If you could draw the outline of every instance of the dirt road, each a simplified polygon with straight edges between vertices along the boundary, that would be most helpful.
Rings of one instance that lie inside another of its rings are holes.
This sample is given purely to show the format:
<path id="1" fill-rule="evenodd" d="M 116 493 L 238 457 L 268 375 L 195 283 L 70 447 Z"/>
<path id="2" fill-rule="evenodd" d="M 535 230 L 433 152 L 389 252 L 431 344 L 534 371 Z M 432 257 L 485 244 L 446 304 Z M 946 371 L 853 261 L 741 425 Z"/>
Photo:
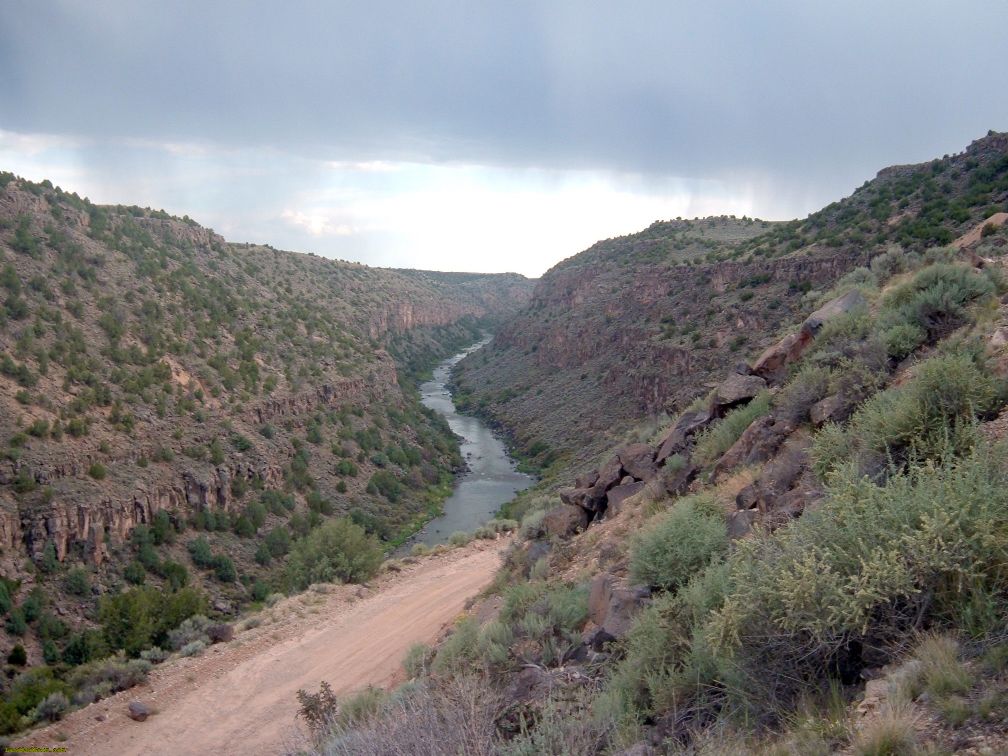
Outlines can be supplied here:
<path id="1" fill-rule="evenodd" d="M 396 573 L 385 574 L 365 590 L 357 586 L 334 586 L 329 593 L 309 593 L 284 601 L 265 613 L 262 626 L 241 632 L 232 643 L 213 646 L 200 657 L 172 660 L 153 671 L 148 683 L 72 713 L 65 720 L 36 732 L 15 745 L 65 746 L 71 754 L 278 754 L 305 744 L 296 720 L 298 688 L 317 689 L 321 680 L 328 680 L 337 692 L 345 693 L 371 685 L 387 685 L 402 675 L 401 660 L 412 643 L 429 642 L 464 609 L 465 601 L 488 584 L 500 563 L 501 542 L 482 542 L 439 556 L 427 558 Z M 125 716 L 131 700 L 141 700 L 158 712 L 141 724 Z"/>

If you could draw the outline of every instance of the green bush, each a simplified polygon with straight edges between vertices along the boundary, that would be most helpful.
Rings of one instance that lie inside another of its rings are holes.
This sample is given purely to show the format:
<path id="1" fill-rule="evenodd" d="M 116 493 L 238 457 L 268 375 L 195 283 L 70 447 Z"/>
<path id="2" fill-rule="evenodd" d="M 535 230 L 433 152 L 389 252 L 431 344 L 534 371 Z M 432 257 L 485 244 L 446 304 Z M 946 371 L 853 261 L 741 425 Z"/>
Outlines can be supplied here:
<path id="1" fill-rule="evenodd" d="M 205 595 L 191 588 L 183 588 L 172 593 L 166 593 L 151 587 L 137 587 L 112 596 L 103 597 L 100 603 L 98 615 L 103 629 L 103 633 L 111 648 L 124 650 L 133 657 L 150 645 L 164 646 L 169 631 L 191 616 L 205 612 L 207 603 Z"/>
<path id="2" fill-rule="evenodd" d="M 950 452 L 960 454 L 968 450 L 975 441 L 974 423 L 977 416 L 993 411 L 999 403 L 998 385 L 969 355 L 951 354 L 932 358 L 920 364 L 908 382 L 881 392 L 866 401 L 854 415 L 845 433 L 834 427 L 820 433 L 813 447 L 815 469 L 823 476 L 837 467 L 848 454 L 856 459 L 862 472 L 874 473 L 891 462 L 900 464 L 912 459 L 937 459 Z"/>
<path id="3" fill-rule="evenodd" d="M 714 464 L 739 438 L 748 426 L 757 419 L 769 413 L 770 409 L 769 394 L 761 393 L 746 405 L 733 410 L 718 422 L 700 435 L 697 441 L 693 457 L 696 462 L 704 466 Z"/>
<path id="4" fill-rule="evenodd" d="M 18 643 L 11 650 L 7 657 L 7 663 L 16 666 L 24 666 L 27 662 L 27 654 L 24 646 Z"/>
<path id="5" fill-rule="evenodd" d="M 291 542 L 289 531 L 284 526 L 278 526 L 270 531 L 266 536 L 265 543 L 270 553 L 274 557 L 282 557 L 289 551 Z"/>
<path id="6" fill-rule="evenodd" d="M 107 475 L 107 470 L 104 465 L 96 462 L 90 466 L 88 472 L 89 476 L 96 480 L 103 480 Z"/>
<path id="7" fill-rule="evenodd" d="M 887 340 L 903 348 L 909 343 L 907 340 L 912 333 L 923 334 L 926 340 L 935 341 L 970 320 L 967 305 L 995 294 L 996 287 L 989 277 L 969 266 L 959 264 L 937 263 L 921 270 L 909 281 L 899 286 L 885 296 L 879 319 L 882 332 L 891 334 Z M 891 329 L 899 325 L 905 326 L 897 339 Z"/>
<path id="8" fill-rule="evenodd" d="M 635 582 L 666 590 L 675 590 L 707 565 L 727 553 L 728 541 L 724 515 L 715 501 L 703 496 L 694 496 L 678 500 L 671 510 L 655 517 L 649 525 L 632 539 L 630 559 L 630 573 Z"/>
<path id="9" fill-rule="evenodd" d="M 403 662 L 403 666 L 408 679 L 412 679 L 424 676 L 428 671 L 433 654 L 433 651 L 430 646 L 426 644 L 419 643 L 411 646 L 406 655 Z"/>
<path id="10" fill-rule="evenodd" d="M 759 679 L 784 701 L 799 682 L 817 680 L 839 665 L 859 663 L 858 648 L 888 649 L 900 643 L 911 626 L 961 627 L 978 594 L 989 603 L 990 626 L 973 630 L 987 633 L 1002 627 L 1008 615 L 1008 480 L 1000 452 L 982 446 L 963 459 L 943 466 L 923 465 L 891 477 L 884 487 L 851 475 L 834 482 L 824 503 L 773 535 L 743 540 L 729 561 L 730 590 L 722 608 L 713 614 L 708 631 L 719 653 L 748 669 L 750 680 Z"/>
<path id="11" fill-rule="evenodd" d="M 294 545 L 291 551 L 285 575 L 288 582 L 295 589 L 303 590 L 313 583 L 322 582 L 362 582 L 373 576 L 380 566 L 383 556 L 380 543 L 348 518 L 335 518 L 318 527 Z"/>
<path id="12" fill-rule="evenodd" d="M 67 575 L 65 581 L 66 590 L 73 595 L 80 596 L 86 596 L 90 594 L 91 587 L 88 572 L 82 568 L 78 567 L 70 570 Z"/>
<path id="13" fill-rule="evenodd" d="M 207 568 L 212 566 L 214 557 L 209 543 L 205 538 L 201 536 L 190 541 L 187 547 L 194 564 L 198 567 L 203 568 Z"/>
<path id="14" fill-rule="evenodd" d="M 472 535 L 463 531 L 456 531 L 451 534 L 448 541 L 450 545 L 458 547 L 468 545 L 472 540 Z"/>
<path id="15" fill-rule="evenodd" d="M 121 653 L 107 658 L 91 661 L 76 668 L 69 674 L 69 682 L 81 692 L 75 697 L 86 704 L 98 699 L 94 692 L 103 691 L 109 695 L 115 692 L 129 689 L 146 681 L 147 675 L 152 667 L 151 662 L 143 659 L 127 659 Z"/>

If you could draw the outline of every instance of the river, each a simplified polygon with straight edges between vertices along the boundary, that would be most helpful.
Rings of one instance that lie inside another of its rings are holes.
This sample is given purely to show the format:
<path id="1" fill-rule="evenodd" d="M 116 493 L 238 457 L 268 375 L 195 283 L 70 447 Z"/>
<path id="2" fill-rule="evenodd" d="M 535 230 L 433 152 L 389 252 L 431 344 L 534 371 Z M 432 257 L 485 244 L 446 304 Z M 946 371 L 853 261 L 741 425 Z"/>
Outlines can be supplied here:
<path id="1" fill-rule="evenodd" d="M 453 493 L 443 502 L 443 514 L 433 519 L 404 545 L 408 548 L 417 542 L 432 546 L 446 542 L 452 533 L 458 531 L 471 532 L 491 519 L 501 506 L 512 499 L 516 493 L 535 483 L 531 476 L 517 471 L 515 462 L 509 455 L 503 442 L 477 417 L 461 414 L 457 411 L 447 386 L 452 368 L 467 355 L 488 343 L 486 339 L 443 361 L 434 369 L 432 379 L 420 385 L 421 400 L 424 405 L 443 416 L 454 433 L 460 437 L 460 450 L 468 468 L 456 481 Z"/>

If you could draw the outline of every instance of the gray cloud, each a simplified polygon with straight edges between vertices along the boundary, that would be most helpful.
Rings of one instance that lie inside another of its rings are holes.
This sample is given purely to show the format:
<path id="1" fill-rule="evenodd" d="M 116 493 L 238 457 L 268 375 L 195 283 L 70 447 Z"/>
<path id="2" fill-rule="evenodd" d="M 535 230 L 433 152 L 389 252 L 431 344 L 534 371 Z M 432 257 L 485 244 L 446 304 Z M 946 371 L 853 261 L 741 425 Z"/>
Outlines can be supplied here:
<path id="1" fill-rule="evenodd" d="M 270 150 L 304 160 L 384 160 L 610 172 L 661 185 L 673 178 L 715 181 L 760 192 L 756 212 L 802 214 L 847 193 L 886 164 L 921 160 L 960 149 L 989 128 L 1008 129 L 1008 99 L 1002 95 L 1008 4 L 975 0 L 824 3 L 805 0 L 755 2 L 497 2 L 283 2 L 108 0 L 3 0 L 0 17 L 0 130 L 70 135 L 102 141 L 76 156 L 94 178 L 114 163 L 116 175 L 155 167 L 118 149 L 123 139 L 204 144 L 240 155 Z M 308 189 L 315 177 L 300 175 L 289 182 Z"/>
<path id="2" fill-rule="evenodd" d="M 628 170 L 698 176 L 736 172 L 850 178 L 854 171 L 961 147 L 969 138 L 1008 122 L 1008 98 L 1001 97 L 1008 5 L 988 2 L 667 2 L 345 3 L 311 2 L 46 2 L 7 0 L 0 7 L 0 91 L 3 125 L 9 129 L 274 145 L 333 156 L 407 157 Z"/>

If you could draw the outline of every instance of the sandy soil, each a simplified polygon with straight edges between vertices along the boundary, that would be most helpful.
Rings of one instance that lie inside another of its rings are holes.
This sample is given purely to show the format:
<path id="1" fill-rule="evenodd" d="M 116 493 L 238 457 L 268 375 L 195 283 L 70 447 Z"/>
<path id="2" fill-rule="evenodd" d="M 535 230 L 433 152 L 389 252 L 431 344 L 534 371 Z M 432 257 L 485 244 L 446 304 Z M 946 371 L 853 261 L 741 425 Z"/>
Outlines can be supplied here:
<path id="1" fill-rule="evenodd" d="M 329 586 L 326 593 L 310 592 L 284 601 L 263 613 L 263 625 L 240 633 L 232 643 L 213 646 L 199 657 L 172 660 L 155 669 L 146 684 L 71 713 L 65 720 L 36 731 L 14 745 L 65 746 L 71 754 L 278 754 L 305 745 L 304 733 L 296 718 L 298 689 L 316 690 L 323 679 L 341 694 L 371 685 L 386 686 L 402 678 L 401 660 L 411 644 L 431 641 L 464 610 L 466 601 L 489 583 L 499 565 L 503 541 L 479 541 L 467 547 L 421 560 L 397 573 L 386 573 L 366 588 L 358 586 Z M 140 724 L 127 718 L 127 704 L 137 699 L 157 712 Z"/>

